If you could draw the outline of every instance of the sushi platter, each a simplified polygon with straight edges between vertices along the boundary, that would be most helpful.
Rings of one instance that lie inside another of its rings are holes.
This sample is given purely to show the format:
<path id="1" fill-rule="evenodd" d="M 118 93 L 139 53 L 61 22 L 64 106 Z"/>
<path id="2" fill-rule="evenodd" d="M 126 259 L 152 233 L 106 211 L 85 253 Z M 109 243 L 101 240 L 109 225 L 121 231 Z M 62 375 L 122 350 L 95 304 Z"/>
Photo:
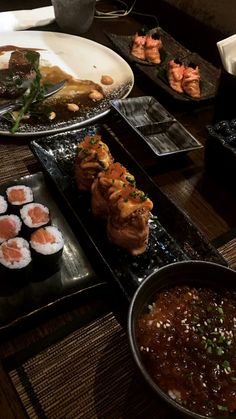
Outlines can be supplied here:
<path id="1" fill-rule="evenodd" d="M 213 261 L 223 264 L 227 264 L 216 250 L 205 238 L 190 221 L 186 215 L 173 204 L 162 192 L 125 148 L 111 130 L 105 125 L 95 125 L 81 129 L 39 138 L 31 142 L 31 149 L 40 162 L 45 172 L 60 194 L 72 217 L 84 232 L 90 243 L 90 254 L 91 260 L 101 260 L 103 268 L 118 284 L 128 299 L 130 299 L 142 280 L 155 270 L 162 266 L 176 261 L 188 259 L 200 259 Z M 104 224 L 93 215 L 91 208 L 91 197 L 89 192 L 78 190 L 75 179 L 75 162 L 78 145 L 86 135 L 92 136 L 97 134 L 101 136 L 104 142 L 108 146 L 113 157 L 122 164 L 133 174 L 140 189 L 144 191 L 153 203 L 152 215 L 150 221 L 150 232 L 148 245 L 146 251 L 138 256 L 134 256 L 124 249 L 109 242 Z"/>
<path id="2" fill-rule="evenodd" d="M 16 180 L 0 186 L 0 209 L 1 213 L 0 218 L 0 275 L 1 279 L 0 302 L 0 332 L 49 307 L 75 294 L 97 286 L 102 283 L 95 274 L 93 269 L 81 245 L 77 239 L 46 185 L 43 174 L 39 172 Z M 25 194 L 27 203 L 23 205 L 20 201 L 22 194 Z M 17 200 L 12 201 L 13 192 Z M 47 242 L 46 236 L 52 238 Z M 16 230 L 12 231 L 15 225 Z M 52 246 L 50 251 L 50 241 Z M 32 221 L 36 222 L 33 226 Z"/>

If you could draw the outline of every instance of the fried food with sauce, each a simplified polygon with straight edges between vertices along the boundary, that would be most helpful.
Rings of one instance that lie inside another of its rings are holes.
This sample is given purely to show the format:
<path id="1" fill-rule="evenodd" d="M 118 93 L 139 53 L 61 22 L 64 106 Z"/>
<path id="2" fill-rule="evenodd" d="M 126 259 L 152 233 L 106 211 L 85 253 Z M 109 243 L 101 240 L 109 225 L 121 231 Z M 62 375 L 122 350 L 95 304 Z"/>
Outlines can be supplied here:
<path id="1" fill-rule="evenodd" d="M 91 203 L 93 214 L 103 218 L 107 218 L 109 213 L 109 199 L 112 194 L 120 190 L 126 185 L 135 185 L 135 180 L 134 176 L 130 174 L 126 168 L 118 162 L 116 162 L 111 164 L 107 170 L 100 172 L 94 181 L 91 188 L 92 195 L 91 199 Z"/>
<path id="2" fill-rule="evenodd" d="M 115 192 L 110 196 L 109 201 L 110 208 L 107 225 L 107 231 L 108 239 L 115 244 L 126 249 L 130 253 L 135 256 L 142 254 L 147 248 L 149 233 L 149 226 L 148 222 L 153 205 L 152 201 L 147 197 L 143 191 L 141 191 L 134 187 L 126 186 L 116 192 Z"/>
<path id="3" fill-rule="evenodd" d="M 112 162 L 113 164 L 113 158 L 110 153 L 108 146 L 102 142 L 100 135 L 89 136 L 89 135 L 84 138 L 84 140 L 78 144 L 76 160 L 75 161 L 75 177 L 77 185 L 80 190 L 90 190 L 92 184 L 94 180 L 97 176 L 99 172 L 107 169 Z"/>

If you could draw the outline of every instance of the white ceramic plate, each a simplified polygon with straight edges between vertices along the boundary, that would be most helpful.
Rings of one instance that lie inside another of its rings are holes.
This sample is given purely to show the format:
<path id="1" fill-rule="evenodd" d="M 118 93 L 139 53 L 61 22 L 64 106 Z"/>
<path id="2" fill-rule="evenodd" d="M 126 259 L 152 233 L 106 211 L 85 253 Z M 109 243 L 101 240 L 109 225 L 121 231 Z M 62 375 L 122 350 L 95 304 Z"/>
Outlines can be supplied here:
<path id="1" fill-rule="evenodd" d="M 105 99 L 99 102 L 84 115 L 78 117 L 73 113 L 69 120 L 52 122 L 45 124 L 38 123 L 33 125 L 25 123 L 21 125 L 20 129 L 16 132 L 15 136 L 35 135 L 59 132 L 73 128 L 77 128 L 91 123 L 108 113 L 110 109 L 110 100 L 127 97 L 133 87 L 134 81 L 133 73 L 130 67 L 123 58 L 109 48 L 90 40 L 81 37 L 60 33 L 37 31 L 19 31 L 1 33 L 0 46 L 11 45 L 18 47 L 40 49 L 40 61 L 41 65 L 58 65 L 62 70 L 78 79 L 85 80 L 90 80 L 96 83 L 101 84 L 100 80 L 102 75 L 110 75 L 114 81 L 113 85 L 106 86 L 102 85 L 105 95 Z M 11 135 L 8 124 L 2 119 L 0 122 L 0 134 Z M 0 56 L 0 68 L 6 67 L 10 56 L 10 52 L 6 52 Z"/>

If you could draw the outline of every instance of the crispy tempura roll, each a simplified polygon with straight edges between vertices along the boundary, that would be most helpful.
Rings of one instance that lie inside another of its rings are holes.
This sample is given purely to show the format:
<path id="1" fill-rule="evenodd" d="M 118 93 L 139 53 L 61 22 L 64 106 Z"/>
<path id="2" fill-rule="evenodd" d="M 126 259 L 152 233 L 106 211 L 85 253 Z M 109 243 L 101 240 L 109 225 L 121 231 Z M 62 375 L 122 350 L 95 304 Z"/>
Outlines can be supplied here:
<path id="1" fill-rule="evenodd" d="M 141 191 L 134 187 L 127 186 L 114 193 L 110 196 L 110 208 L 107 225 L 107 231 L 108 239 L 115 244 L 124 248 L 134 256 L 142 254 L 146 249 L 148 243 L 149 231 L 149 227 L 148 222 L 150 214 L 150 210 L 154 207 L 152 201 Z"/>
<path id="2" fill-rule="evenodd" d="M 191 63 L 186 67 L 185 67 L 183 75 L 182 87 L 185 93 L 194 98 L 199 98 L 201 93 L 200 92 L 200 74 L 199 67 L 193 63 Z"/>
<path id="3" fill-rule="evenodd" d="M 131 51 L 131 54 L 137 58 L 141 60 L 145 60 L 146 59 L 145 55 L 145 51 L 146 35 L 145 31 L 141 30 L 134 35 L 133 40 Z"/>
<path id="4" fill-rule="evenodd" d="M 96 177 L 101 170 L 106 170 L 113 161 L 113 158 L 110 153 L 109 149 L 107 145 L 101 141 L 101 135 L 95 135 L 93 136 L 86 136 L 82 142 L 78 144 L 77 154 L 75 164 L 75 176 L 78 187 L 81 190 L 90 190 L 93 182 Z"/>
<path id="5" fill-rule="evenodd" d="M 167 69 L 167 75 L 169 83 L 172 89 L 179 93 L 183 93 L 182 83 L 183 79 L 184 70 L 184 66 L 181 61 L 180 61 L 176 59 L 175 60 L 171 60 L 168 62 Z"/>
<path id="6" fill-rule="evenodd" d="M 150 62 L 155 64 L 159 64 L 161 62 L 160 51 L 159 51 L 162 47 L 162 42 L 160 36 L 156 31 L 154 34 L 146 36 L 145 53 L 145 59 Z"/>
<path id="7" fill-rule="evenodd" d="M 135 180 L 134 176 L 129 173 L 126 168 L 119 163 L 120 162 L 116 162 L 111 164 L 107 170 L 99 173 L 97 177 L 94 181 L 91 188 L 92 196 L 91 202 L 93 214 L 100 217 L 105 218 L 108 216 L 109 210 L 109 206 L 108 201 L 111 194 L 121 189 L 126 185 L 135 185 Z"/>

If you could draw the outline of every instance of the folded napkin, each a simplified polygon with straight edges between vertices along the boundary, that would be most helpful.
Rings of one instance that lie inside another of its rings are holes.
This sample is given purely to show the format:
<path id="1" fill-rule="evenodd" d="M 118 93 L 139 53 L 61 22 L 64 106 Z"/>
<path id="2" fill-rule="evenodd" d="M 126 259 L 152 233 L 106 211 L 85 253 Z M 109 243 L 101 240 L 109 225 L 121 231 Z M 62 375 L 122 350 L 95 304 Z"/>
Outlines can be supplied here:
<path id="1" fill-rule="evenodd" d="M 54 10 L 53 6 L 47 6 L 49 7 L 44 7 L 28 10 L 23 10 L 9 11 L 0 13 L 0 32 L 22 30 L 39 26 L 43 26 L 48 24 L 55 19 Z"/>
<path id="2" fill-rule="evenodd" d="M 236 75 L 236 34 L 222 40 L 218 42 L 217 43 L 218 50 L 221 58 L 222 64 L 225 70 L 229 73 L 233 75 Z"/>

